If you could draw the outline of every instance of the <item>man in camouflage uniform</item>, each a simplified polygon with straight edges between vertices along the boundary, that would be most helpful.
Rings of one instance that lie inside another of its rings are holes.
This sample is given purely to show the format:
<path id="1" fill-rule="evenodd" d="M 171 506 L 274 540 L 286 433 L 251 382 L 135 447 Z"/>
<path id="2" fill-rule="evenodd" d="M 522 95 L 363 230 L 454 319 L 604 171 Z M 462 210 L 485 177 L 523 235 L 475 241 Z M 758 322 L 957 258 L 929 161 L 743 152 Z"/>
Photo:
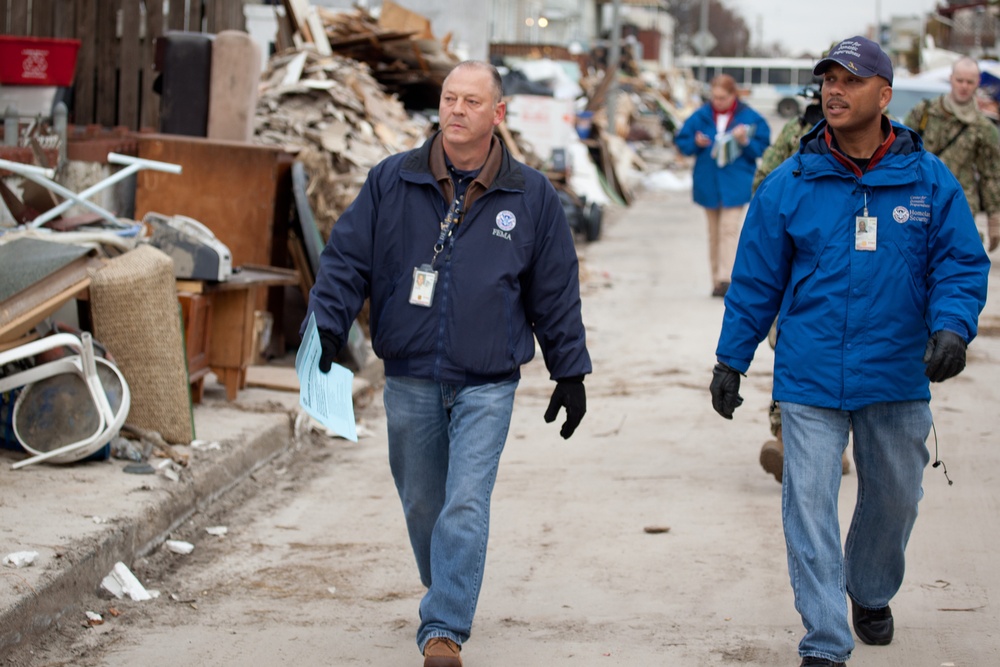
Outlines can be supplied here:
<path id="1" fill-rule="evenodd" d="M 766 176 L 786 159 L 798 151 L 800 139 L 823 117 L 821 106 L 819 102 L 819 89 L 810 88 L 805 91 L 804 96 L 812 100 L 801 115 L 788 121 L 770 147 L 765 151 L 757 168 L 752 185 L 754 193 Z"/>
<path id="2" fill-rule="evenodd" d="M 988 249 L 992 252 L 1000 243 L 1000 134 L 995 126 L 977 107 L 975 96 L 980 80 L 980 71 L 976 61 L 964 56 L 953 65 L 950 81 L 951 93 L 918 103 L 903 120 L 904 124 L 918 132 L 922 137 L 925 149 L 938 156 L 961 183 L 973 215 L 981 211 L 987 213 Z"/>

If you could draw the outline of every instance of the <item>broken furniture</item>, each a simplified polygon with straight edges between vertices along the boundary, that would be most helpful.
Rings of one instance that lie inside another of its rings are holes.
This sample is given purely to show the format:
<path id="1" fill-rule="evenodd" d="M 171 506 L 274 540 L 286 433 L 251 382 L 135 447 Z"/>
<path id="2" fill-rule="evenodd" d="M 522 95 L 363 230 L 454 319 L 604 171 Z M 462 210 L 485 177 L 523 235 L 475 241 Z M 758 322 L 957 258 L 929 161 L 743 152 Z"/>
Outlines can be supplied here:
<path id="1" fill-rule="evenodd" d="M 22 387 L 14 404 L 13 425 L 18 442 L 34 456 L 11 464 L 13 469 L 43 461 L 65 463 L 77 461 L 92 454 L 105 445 L 119 432 L 130 410 L 130 389 L 120 371 L 108 361 L 95 357 L 91 335 L 85 332 L 79 337 L 65 332 L 27 343 L 0 353 L 0 367 L 66 346 L 76 353 L 45 362 L 28 369 L 0 378 L 0 394 Z"/>
<path id="2" fill-rule="evenodd" d="M 182 302 L 188 301 L 191 315 L 185 320 L 188 338 L 188 359 L 190 373 L 192 352 L 197 354 L 198 346 L 191 343 L 198 340 L 207 341 L 208 353 L 207 364 L 225 387 L 227 400 L 234 401 L 239 390 L 246 387 L 246 370 L 255 362 L 258 352 L 254 349 L 255 311 L 259 291 L 270 286 L 299 284 L 299 277 L 297 271 L 264 266 L 244 265 L 225 282 L 191 281 L 178 281 L 177 286 Z M 196 403 L 201 400 L 203 381 L 200 375 L 192 383 L 192 396 Z M 209 317 L 209 332 L 204 332 L 199 323 Z M 200 305 L 194 297 L 201 297 L 208 300 L 208 306 Z M 194 376 L 202 369 L 196 366 Z"/>
<path id="3" fill-rule="evenodd" d="M 31 238 L 17 238 L 9 241 L 0 237 L 0 306 L 0 350 L 17 345 L 43 320 L 71 300 L 85 295 L 90 283 L 89 271 L 103 264 L 90 247 Z"/>
<path id="4" fill-rule="evenodd" d="M 74 192 L 54 181 L 54 170 L 0 159 L 0 169 L 5 169 L 36 183 L 49 190 L 64 197 L 65 201 L 42 213 L 32 220 L 30 227 L 37 228 L 54 219 L 70 208 L 74 204 L 79 204 L 87 208 L 115 226 L 121 226 L 119 219 L 112 213 L 88 200 L 94 194 L 130 176 L 143 169 L 147 169 L 174 174 L 180 174 L 181 166 L 142 159 L 125 155 L 112 153 L 108 155 L 108 163 L 127 166 L 79 193 Z"/>
<path id="5" fill-rule="evenodd" d="M 137 176 L 135 215 L 138 220 L 151 211 L 164 215 L 182 215 L 200 221 L 231 251 L 232 266 L 291 267 L 288 246 L 289 213 L 291 209 L 290 171 L 294 156 L 280 148 L 178 135 L 144 134 L 138 136 L 138 153 L 141 158 L 178 164 L 184 169 L 181 175 L 165 177 L 154 171 L 142 171 Z M 272 289 L 254 289 L 254 309 L 270 311 L 275 323 L 271 346 L 279 355 L 284 353 L 283 327 L 284 283 L 268 283 Z M 213 327 L 213 340 L 219 330 Z"/>

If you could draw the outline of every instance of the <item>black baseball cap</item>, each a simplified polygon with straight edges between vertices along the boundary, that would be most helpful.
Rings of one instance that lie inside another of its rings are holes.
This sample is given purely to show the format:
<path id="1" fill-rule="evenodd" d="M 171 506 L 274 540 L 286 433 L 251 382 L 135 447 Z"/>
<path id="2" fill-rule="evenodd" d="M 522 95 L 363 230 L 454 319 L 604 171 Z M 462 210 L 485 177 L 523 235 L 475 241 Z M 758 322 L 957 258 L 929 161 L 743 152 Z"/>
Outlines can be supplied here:
<path id="1" fill-rule="evenodd" d="M 893 78 L 893 71 L 890 58 L 876 42 L 860 36 L 856 36 L 844 40 L 832 47 L 828 54 L 814 66 L 814 75 L 819 75 L 825 72 L 831 64 L 838 64 L 855 74 L 864 78 L 868 78 L 876 75 L 885 78 L 892 86 Z"/>

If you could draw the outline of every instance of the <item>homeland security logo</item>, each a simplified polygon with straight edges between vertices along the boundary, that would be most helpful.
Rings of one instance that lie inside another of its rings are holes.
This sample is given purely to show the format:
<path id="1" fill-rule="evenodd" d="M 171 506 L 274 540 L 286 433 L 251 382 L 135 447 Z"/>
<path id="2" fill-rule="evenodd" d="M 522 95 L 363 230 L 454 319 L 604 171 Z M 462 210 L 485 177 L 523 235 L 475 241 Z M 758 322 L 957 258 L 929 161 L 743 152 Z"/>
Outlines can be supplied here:
<path id="1" fill-rule="evenodd" d="M 509 232 L 513 230 L 516 225 L 516 217 L 510 210 L 504 210 L 497 214 L 496 219 L 496 224 L 498 228 L 493 230 L 493 235 L 498 236 L 510 241 L 511 237 Z"/>
<path id="2" fill-rule="evenodd" d="M 910 212 L 906 207 L 902 206 L 896 206 L 893 211 L 893 217 L 896 222 L 902 224 L 908 221 L 910 216 Z"/>

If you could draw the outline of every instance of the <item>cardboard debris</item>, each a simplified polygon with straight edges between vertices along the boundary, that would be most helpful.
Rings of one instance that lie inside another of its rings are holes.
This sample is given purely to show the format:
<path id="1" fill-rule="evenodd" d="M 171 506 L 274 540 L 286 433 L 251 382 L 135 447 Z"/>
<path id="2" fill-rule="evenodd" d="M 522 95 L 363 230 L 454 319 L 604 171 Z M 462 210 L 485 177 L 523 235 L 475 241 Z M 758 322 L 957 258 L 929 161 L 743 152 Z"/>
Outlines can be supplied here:
<path id="1" fill-rule="evenodd" d="M 370 168 L 386 157 L 418 145 L 425 137 L 429 121 L 410 117 L 398 99 L 384 92 L 365 64 L 337 55 L 322 57 L 310 51 L 286 53 L 273 57 L 263 76 L 256 117 L 255 143 L 281 146 L 302 161 L 309 176 L 308 195 L 317 226 L 325 240 L 340 214 L 356 197 Z"/>

